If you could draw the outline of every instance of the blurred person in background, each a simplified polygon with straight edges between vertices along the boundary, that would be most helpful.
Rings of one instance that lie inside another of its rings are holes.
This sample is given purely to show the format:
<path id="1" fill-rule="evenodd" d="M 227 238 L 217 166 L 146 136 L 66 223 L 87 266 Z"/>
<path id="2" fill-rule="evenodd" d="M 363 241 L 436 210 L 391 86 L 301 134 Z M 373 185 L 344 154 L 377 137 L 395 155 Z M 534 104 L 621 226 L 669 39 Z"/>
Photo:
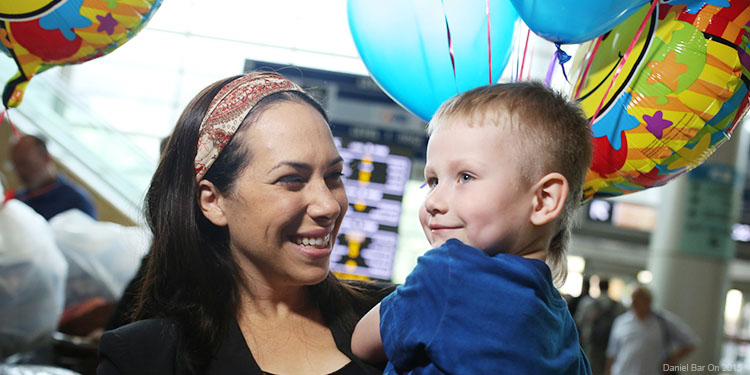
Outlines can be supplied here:
<path id="1" fill-rule="evenodd" d="M 668 369 L 678 364 L 680 360 L 696 349 L 699 344 L 699 339 L 691 329 L 675 315 L 667 311 L 661 311 L 657 312 L 652 309 L 652 295 L 649 289 L 644 286 L 637 286 L 632 293 L 632 303 L 629 310 L 615 319 L 610 336 L 606 352 L 607 359 L 606 370 L 606 375 L 659 375 L 672 373 Z"/>
<path id="2" fill-rule="evenodd" d="M 571 315 L 575 317 L 578 308 L 581 302 L 591 298 L 589 294 L 590 290 L 590 280 L 589 276 L 584 276 L 582 283 L 581 293 L 576 297 L 571 297 L 568 306 Z"/>
<path id="3" fill-rule="evenodd" d="M 601 292 L 599 296 L 579 305 L 575 318 L 580 334 L 581 344 L 590 362 L 593 375 L 600 375 L 604 374 L 606 365 L 606 350 L 609 339 L 612 326 L 616 317 L 620 315 L 626 311 L 625 307 L 619 302 L 614 300 L 608 295 L 609 287 L 609 280 L 605 278 L 600 278 L 599 283 L 599 288 Z"/>
<path id="4" fill-rule="evenodd" d="M 72 209 L 79 209 L 93 218 L 97 219 L 97 213 L 89 193 L 81 187 L 68 180 L 59 173 L 52 157 L 48 151 L 44 140 L 34 135 L 24 135 L 11 147 L 10 158 L 17 176 L 25 188 L 17 192 L 16 198 L 28 205 L 41 215 L 48 220 L 60 213 Z"/>

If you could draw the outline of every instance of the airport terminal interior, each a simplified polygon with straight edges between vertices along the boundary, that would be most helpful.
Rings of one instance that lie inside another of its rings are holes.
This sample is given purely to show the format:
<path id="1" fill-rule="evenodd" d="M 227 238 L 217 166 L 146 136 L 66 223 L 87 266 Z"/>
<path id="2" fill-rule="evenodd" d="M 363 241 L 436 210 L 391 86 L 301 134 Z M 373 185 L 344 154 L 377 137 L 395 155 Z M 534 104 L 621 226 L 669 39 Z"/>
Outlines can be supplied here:
<path id="1" fill-rule="evenodd" d="M 92 193 L 101 221 L 116 225 L 108 240 L 133 236 L 130 248 L 119 247 L 118 269 L 101 271 L 122 274 L 117 286 L 131 278 L 148 249 L 148 234 L 144 231 L 143 198 L 158 161 L 160 141 L 167 137 L 184 107 L 197 91 L 220 78 L 260 69 L 277 71 L 312 93 L 327 111 L 335 140 L 345 163 L 345 184 L 350 205 L 331 259 L 331 269 L 342 277 L 403 283 L 419 257 L 430 248 L 419 223 L 418 212 L 425 195 L 423 172 L 427 140 L 424 121 L 399 105 L 372 79 L 351 37 L 345 0 L 315 1 L 293 0 L 276 1 L 182 0 L 163 2 L 144 28 L 125 44 L 99 58 L 79 64 L 56 66 L 34 76 L 27 86 L 22 103 L 6 112 L 0 126 L 0 170 L 11 189 L 21 188 L 7 155 L 17 132 L 42 136 L 61 171 Z M 655 308 L 670 310 L 690 326 L 700 338 L 701 345 L 685 362 L 714 366 L 715 372 L 686 371 L 682 373 L 750 375 L 750 164 L 750 125 L 738 123 L 733 135 L 700 166 L 662 186 L 622 195 L 598 194 L 586 201 L 578 212 L 567 260 L 569 276 L 559 292 L 570 298 L 582 296 L 584 280 L 590 284 L 589 296 L 600 295 L 599 281 L 609 280 L 609 295 L 628 307 L 634 286 L 645 283 L 653 292 Z M 549 84 L 560 92 L 571 93 L 574 86 L 550 60 L 556 57 L 557 48 L 518 22 L 501 81 L 546 78 L 550 66 L 555 68 Z M 0 78 L 9 79 L 18 69 L 13 59 L 2 54 L 0 58 Z M 570 56 L 581 50 L 581 44 L 562 46 Z M 75 347 L 67 354 L 72 364 L 76 357 Z M 115 291 L 104 298 L 113 300 L 119 297 Z"/>

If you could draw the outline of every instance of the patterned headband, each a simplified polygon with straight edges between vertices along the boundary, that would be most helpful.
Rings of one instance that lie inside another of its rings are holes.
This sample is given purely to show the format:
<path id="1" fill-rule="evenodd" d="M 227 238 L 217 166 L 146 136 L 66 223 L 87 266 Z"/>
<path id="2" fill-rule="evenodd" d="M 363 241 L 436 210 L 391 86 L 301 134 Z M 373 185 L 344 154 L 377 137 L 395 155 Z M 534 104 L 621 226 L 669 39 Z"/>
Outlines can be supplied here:
<path id="1" fill-rule="evenodd" d="M 200 181 L 239 128 L 246 116 L 259 101 L 272 94 L 285 91 L 293 91 L 304 92 L 298 85 L 277 74 L 268 72 L 256 72 L 245 75 L 230 82 L 219 91 L 210 104 L 207 112 L 200 125 L 198 145 L 194 165 L 196 177 L 196 181 Z"/>

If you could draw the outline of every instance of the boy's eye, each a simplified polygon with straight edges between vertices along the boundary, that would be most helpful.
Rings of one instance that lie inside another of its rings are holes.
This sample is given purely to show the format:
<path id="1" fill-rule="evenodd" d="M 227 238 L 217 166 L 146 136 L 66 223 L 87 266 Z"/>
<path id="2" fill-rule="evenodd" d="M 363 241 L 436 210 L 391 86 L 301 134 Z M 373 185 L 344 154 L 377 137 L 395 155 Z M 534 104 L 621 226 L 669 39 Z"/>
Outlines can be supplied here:
<path id="1" fill-rule="evenodd" d="M 428 178 L 426 181 L 425 185 L 429 187 L 431 189 L 435 188 L 438 184 L 438 179 L 436 178 Z"/>
<path id="2" fill-rule="evenodd" d="M 463 183 L 471 181 L 474 179 L 473 176 L 470 175 L 466 173 L 462 173 L 460 176 L 459 181 L 459 183 Z"/>

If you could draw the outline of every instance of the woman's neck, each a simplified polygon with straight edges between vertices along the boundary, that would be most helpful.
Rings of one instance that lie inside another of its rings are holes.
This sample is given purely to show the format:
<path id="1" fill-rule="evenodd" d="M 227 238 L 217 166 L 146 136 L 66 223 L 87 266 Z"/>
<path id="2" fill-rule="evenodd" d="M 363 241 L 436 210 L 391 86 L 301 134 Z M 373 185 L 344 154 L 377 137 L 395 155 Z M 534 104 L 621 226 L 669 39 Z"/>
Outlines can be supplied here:
<path id="1" fill-rule="evenodd" d="M 351 360 L 338 349 L 330 329 L 326 325 L 319 309 L 312 299 L 307 288 L 303 286 L 271 289 L 256 287 L 242 293 L 240 307 L 237 316 L 237 320 L 246 343 L 260 369 L 267 372 L 277 374 L 323 374 L 330 373 L 346 365 Z"/>
<path id="2" fill-rule="evenodd" d="M 312 301 L 307 287 L 303 286 L 295 286 L 275 287 L 259 284 L 254 284 L 241 289 L 240 294 L 240 303 L 238 311 L 240 316 L 254 316 L 263 320 L 284 319 L 292 315 L 296 315 L 300 314 L 305 315 L 309 314 L 312 309 L 316 309 L 315 305 Z"/>

